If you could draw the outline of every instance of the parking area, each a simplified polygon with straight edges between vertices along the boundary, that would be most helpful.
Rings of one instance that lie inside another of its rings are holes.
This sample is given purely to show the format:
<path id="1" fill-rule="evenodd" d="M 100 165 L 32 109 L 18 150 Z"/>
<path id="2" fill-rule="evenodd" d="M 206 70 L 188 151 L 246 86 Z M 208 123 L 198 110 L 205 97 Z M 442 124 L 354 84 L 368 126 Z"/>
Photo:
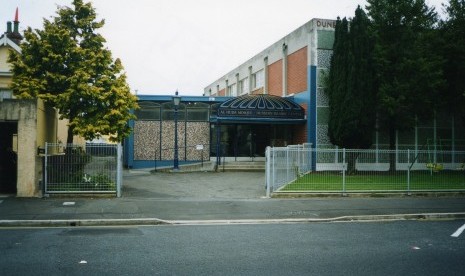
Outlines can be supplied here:
<path id="1" fill-rule="evenodd" d="M 170 173 L 160 172 L 150 173 L 149 171 L 129 170 L 125 170 L 123 176 L 123 186 L 122 197 L 140 198 L 173 199 L 171 198 L 188 199 L 253 199 L 260 198 L 265 196 L 265 172 L 208 172 Z"/>

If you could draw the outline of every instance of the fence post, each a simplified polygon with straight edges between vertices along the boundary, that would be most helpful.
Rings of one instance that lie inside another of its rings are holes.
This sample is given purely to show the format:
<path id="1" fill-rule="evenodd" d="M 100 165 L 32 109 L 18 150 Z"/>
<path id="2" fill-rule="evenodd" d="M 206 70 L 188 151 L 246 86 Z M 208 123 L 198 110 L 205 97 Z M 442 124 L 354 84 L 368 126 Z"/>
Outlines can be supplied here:
<path id="1" fill-rule="evenodd" d="M 272 172 L 270 182 L 270 193 L 274 190 L 274 186 L 276 179 L 276 165 L 275 167 L 276 160 L 275 162 L 276 149 L 273 149 L 272 153 L 271 151 L 270 153 L 272 160 Z"/>
<path id="2" fill-rule="evenodd" d="M 313 156 L 314 154 L 313 149 L 314 149 L 311 143 L 310 145 L 310 149 L 309 147 L 310 153 L 310 159 L 309 157 L 310 163 L 310 167 L 313 172 Z M 316 170 L 316 165 L 314 170 L 315 172 Z M 315 147 L 315 151 L 316 153 L 316 149 Z"/>
<path id="3" fill-rule="evenodd" d="M 289 151 L 290 149 L 288 145 L 286 148 L 286 179 L 289 179 L 289 172 L 290 168 L 289 163 Z"/>
<path id="4" fill-rule="evenodd" d="M 116 186 L 117 192 L 117 197 L 121 197 L 122 181 L 122 147 L 121 143 L 118 143 L 117 146 L 117 188 Z"/>
<path id="5" fill-rule="evenodd" d="M 407 164 L 410 164 L 408 165 L 407 176 L 407 193 L 410 197 L 411 194 L 410 189 L 410 168 L 411 170 L 410 161 L 410 149 L 408 149 L 407 152 L 408 156 L 407 157 Z"/>
<path id="6" fill-rule="evenodd" d="M 345 176 L 346 166 L 346 150 L 347 149 L 343 148 L 343 160 L 342 167 L 343 187 L 342 195 L 345 196 L 346 196 L 346 180 Z"/>
<path id="7" fill-rule="evenodd" d="M 47 192 L 48 178 L 48 172 L 47 174 L 48 168 L 48 142 L 45 142 L 45 147 L 44 168 L 44 183 L 43 187 L 44 191 L 43 192 L 44 196 L 48 196 Z"/>
<path id="8" fill-rule="evenodd" d="M 271 148 L 268 146 L 266 149 L 265 156 L 266 168 L 265 166 L 266 173 L 265 177 L 266 185 L 266 197 L 270 197 L 270 162 L 271 162 L 270 158 L 270 154 Z"/>

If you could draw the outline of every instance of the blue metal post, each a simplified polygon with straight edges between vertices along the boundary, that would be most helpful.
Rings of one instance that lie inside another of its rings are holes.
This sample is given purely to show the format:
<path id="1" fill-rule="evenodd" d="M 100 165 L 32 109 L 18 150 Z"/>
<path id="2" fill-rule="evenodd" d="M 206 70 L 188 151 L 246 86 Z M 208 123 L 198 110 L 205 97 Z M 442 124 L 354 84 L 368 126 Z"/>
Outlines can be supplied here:
<path id="1" fill-rule="evenodd" d="M 173 96 L 174 112 L 174 121 L 175 125 L 174 132 L 174 161 L 173 170 L 179 170 L 178 148 L 178 133 L 177 129 L 178 117 L 178 107 L 180 103 L 180 96 L 179 98 L 178 93 L 176 90 L 176 93 L 174 97 Z"/>

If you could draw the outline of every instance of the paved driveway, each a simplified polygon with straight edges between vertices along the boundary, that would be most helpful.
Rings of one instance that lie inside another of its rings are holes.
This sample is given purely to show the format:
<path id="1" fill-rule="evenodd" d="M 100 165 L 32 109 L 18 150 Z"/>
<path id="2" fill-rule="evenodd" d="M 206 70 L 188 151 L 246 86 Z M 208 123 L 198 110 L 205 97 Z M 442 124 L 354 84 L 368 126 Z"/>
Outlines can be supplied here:
<path id="1" fill-rule="evenodd" d="M 123 188 L 122 197 L 145 198 L 159 198 L 214 199 L 253 199 L 260 198 L 265 196 L 265 172 L 207 172 L 165 173 L 161 172 L 151 173 L 147 171 L 130 170 L 126 170 L 123 175 Z"/>

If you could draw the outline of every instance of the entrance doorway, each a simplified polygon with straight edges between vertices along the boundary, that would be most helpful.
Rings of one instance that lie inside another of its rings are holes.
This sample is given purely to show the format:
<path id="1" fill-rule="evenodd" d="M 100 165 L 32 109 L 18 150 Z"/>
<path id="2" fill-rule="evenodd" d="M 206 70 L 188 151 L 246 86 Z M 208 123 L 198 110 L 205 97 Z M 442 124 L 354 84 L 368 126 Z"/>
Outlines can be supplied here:
<path id="1" fill-rule="evenodd" d="M 265 152 L 267 146 L 285 146 L 292 141 L 292 126 L 288 125 L 282 125 L 278 124 L 274 125 L 266 124 L 230 124 L 226 125 L 220 125 L 220 131 L 221 156 L 230 157 L 246 157 L 250 158 L 259 157 L 265 157 Z M 216 129 L 217 125 L 212 125 L 211 132 L 211 156 L 216 156 L 216 148 L 218 130 Z"/>
<path id="2" fill-rule="evenodd" d="M 17 152 L 16 154 L 17 147 L 14 143 L 14 137 L 17 137 L 17 122 L 0 122 L 0 130 L 1 128 L 0 137 L 0 193 L 17 193 Z"/>

